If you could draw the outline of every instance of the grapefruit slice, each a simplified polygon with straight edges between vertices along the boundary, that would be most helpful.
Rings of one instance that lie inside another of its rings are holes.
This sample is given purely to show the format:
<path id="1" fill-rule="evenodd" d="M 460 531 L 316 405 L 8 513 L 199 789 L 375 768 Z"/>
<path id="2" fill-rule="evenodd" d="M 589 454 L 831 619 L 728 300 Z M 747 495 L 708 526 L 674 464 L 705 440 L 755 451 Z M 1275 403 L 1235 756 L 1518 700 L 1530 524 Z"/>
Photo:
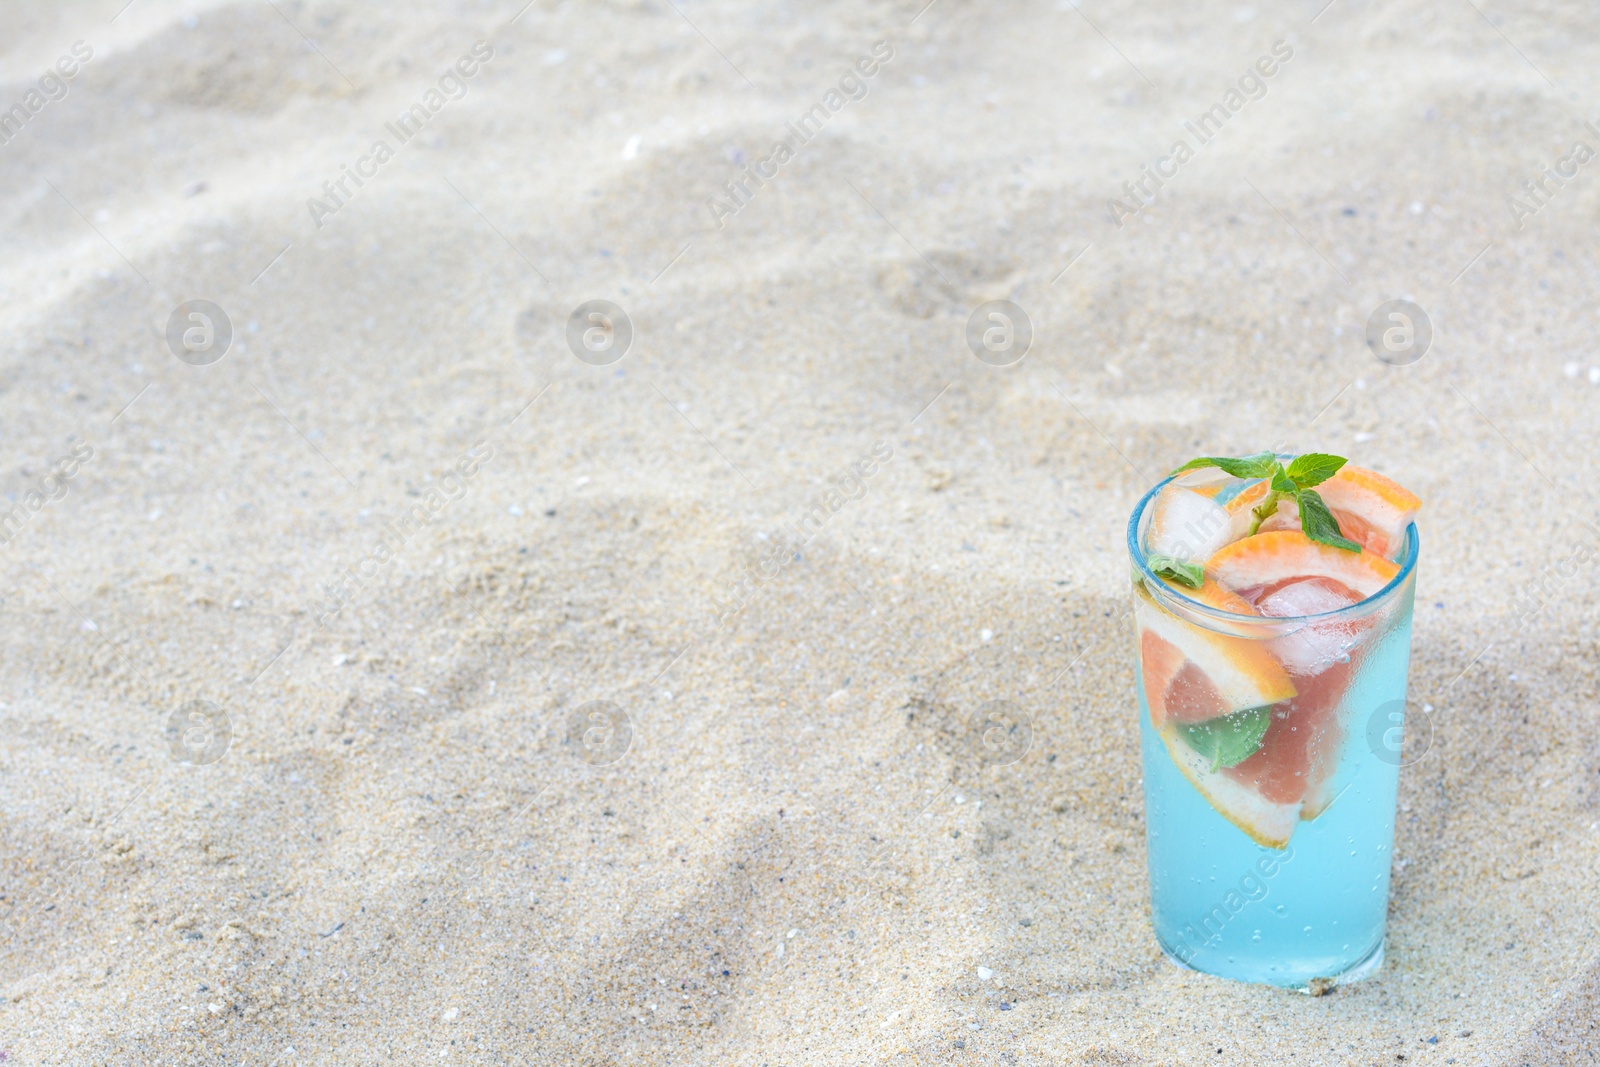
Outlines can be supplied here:
<path id="1" fill-rule="evenodd" d="M 1247 759 L 1220 772 L 1244 787 L 1255 789 L 1266 802 L 1299 803 L 1301 819 L 1316 819 L 1333 799 L 1331 786 L 1342 758 L 1346 730 L 1339 713 L 1343 697 L 1370 641 L 1366 633 L 1376 622 L 1375 618 L 1308 623 L 1301 629 L 1270 642 L 1270 647 L 1284 664 L 1296 688 L 1296 697 L 1273 708 L 1272 717 L 1259 749 Z M 1258 610 L 1264 615 L 1283 617 L 1320 614 L 1379 592 L 1400 572 L 1398 565 L 1366 549 L 1354 553 L 1313 542 L 1297 529 L 1261 532 L 1224 548 L 1206 566 L 1223 586 L 1239 591 L 1256 590 Z"/>
<path id="2" fill-rule="evenodd" d="M 1298 796 L 1291 802 L 1273 801 L 1247 779 L 1242 781 L 1232 773 L 1257 757 L 1252 757 L 1233 768 L 1217 769 L 1212 762 L 1182 741 L 1175 727 L 1170 724 L 1158 733 L 1177 768 L 1216 811 L 1258 844 L 1268 848 L 1281 849 L 1287 844 L 1301 818 L 1301 807 Z"/>
<path id="3" fill-rule="evenodd" d="M 1279 849 L 1287 843 L 1300 817 L 1299 797 L 1289 804 L 1269 800 L 1252 783 L 1231 777 L 1215 755 L 1202 754 L 1186 741 L 1184 727 L 1211 722 L 1235 713 L 1280 704 L 1296 695 L 1291 679 L 1261 641 L 1210 632 L 1188 624 L 1161 608 L 1141 585 L 1135 585 L 1140 635 L 1140 666 L 1151 723 L 1176 767 L 1214 809 L 1258 844 Z M 1184 595 L 1213 607 L 1242 615 L 1257 614 L 1248 602 L 1208 579 L 1199 590 L 1181 589 Z"/>
<path id="4" fill-rule="evenodd" d="M 1342 758 L 1346 729 L 1339 715 L 1340 703 L 1358 665 L 1353 661 L 1336 664 L 1314 675 L 1293 677 L 1299 691 L 1291 701 L 1272 707 L 1271 718 L 1259 748 L 1248 758 L 1219 772 L 1268 803 L 1294 805 L 1301 820 L 1310 821 L 1322 813 L 1333 799 L 1331 785 Z"/>
<path id="5" fill-rule="evenodd" d="M 1363 598 L 1372 596 L 1386 586 L 1400 571 L 1397 564 L 1369 550 L 1354 552 L 1317 543 L 1298 530 L 1273 530 L 1246 537 L 1219 550 L 1206 564 L 1206 573 L 1232 592 L 1264 588 L 1293 579 L 1311 577 L 1330 578 L 1359 593 Z"/>
<path id="6" fill-rule="evenodd" d="M 1337 797 L 1332 788 L 1343 754 L 1347 731 L 1345 722 L 1339 716 L 1338 709 L 1359 665 L 1354 657 L 1350 663 L 1336 665 L 1318 675 L 1305 679 L 1306 691 L 1303 704 L 1310 709 L 1326 708 L 1320 713 L 1306 716 L 1311 728 L 1307 743 L 1307 767 L 1305 777 L 1305 793 L 1302 799 L 1301 819 L 1308 822 L 1317 818 Z"/>
<path id="7" fill-rule="evenodd" d="M 1341 533 L 1376 555 L 1393 560 L 1404 547 L 1406 530 L 1420 510 L 1420 499 L 1384 475 L 1362 468 L 1347 466 L 1315 488 L 1339 524 Z M 1236 524 L 1245 523 L 1238 531 L 1241 536 L 1248 530 L 1249 510 L 1265 499 L 1269 486 L 1263 481 L 1246 489 L 1226 505 Z M 1263 522 L 1261 531 L 1296 530 L 1301 528 L 1294 497 L 1280 497 L 1277 511 Z"/>
<path id="8" fill-rule="evenodd" d="M 1337 518 L 1345 536 L 1362 544 L 1368 551 L 1393 560 L 1404 546 L 1406 531 L 1421 507 L 1420 499 L 1392 480 L 1371 470 L 1345 465 L 1339 472 L 1315 488 Z"/>
<path id="9" fill-rule="evenodd" d="M 1243 598 L 1219 585 L 1215 580 L 1207 578 L 1198 590 L 1176 584 L 1167 578 L 1162 580 L 1183 595 L 1216 609 L 1242 615 L 1260 615 L 1259 611 Z"/>
<path id="10" fill-rule="evenodd" d="M 1300 818 L 1308 822 L 1323 813 L 1334 797 L 1333 786 L 1346 742 L 1346 725 L 1341 716 L 1341 701 L 1370 644 L 1367 636 L 1377 621 L 1371 617 L 1308 622 L 1267 644 L 1287 670 L 1297 689 L 1296 697 L 1271 709 L 1272 718 L 1255 753 L 1225 771 L 1240 784 L 1255 788 L 1265 800 L 1280 803 L 1300 802 Z M 1362 594 L 1333 579 L 1319 576 L 1283 582 L 1257 602 L 1255 608 L 1266 617 L 1295 618 L 1327 613 L 1359 601 Z"/>
<path id="11" fill-rule="evenodd" d="M 1134 586 L 1139 602 L 1140 652 L 1145 692 L 1153 726 L 1159 730 L 1171 723 L 1199 723 L 1244 710 L 1275 704 L 1293 697 L 1295 689 L 1287 673 L 1260 641 L 1210 632 L 1188 624 L 1158 606 L 1142 586 Z M 1198 590 L 1184 590 L 1186 595 L 1223 610 L 1250 615 L 1257 614 L 1248 603 L 1209 580 Z"/>

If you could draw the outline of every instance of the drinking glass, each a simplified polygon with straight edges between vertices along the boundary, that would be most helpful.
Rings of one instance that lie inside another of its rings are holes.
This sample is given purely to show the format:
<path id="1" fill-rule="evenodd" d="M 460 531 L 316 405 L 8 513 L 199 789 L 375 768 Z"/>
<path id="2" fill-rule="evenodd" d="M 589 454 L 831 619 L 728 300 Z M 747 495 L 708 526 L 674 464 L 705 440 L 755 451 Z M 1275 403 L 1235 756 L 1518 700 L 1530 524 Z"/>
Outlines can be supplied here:
<path id="1" fill-rule="evenodd" d="M 1138 646 L 1138 691 L 1152 924 L 1164 953 L 1184 966 L 1215 975 L 1318 993 L 1373 972 L 1382 961 L 1400 760 L 1397 731 L 1403 726 L 1418 539 L 1415 524 L 1409 527 L 1397 575 L 1377 593 L 1339 610 L 1291 618 L 1268 618 L 1217 610 L 1153 574 L 1143 551 L 1151 504 L 1165 481 L 1140 500 L 1128 528 Z M 1260 750 L 1235 766 L 1210 765 L 1178 740 L 1184 724 L 1153 722 L 1146 680 L 1154 658 L 1200 641 L 1255 663 L 1263 649 L 1282 665 L 1296 689 L 1294 698 L 1273 705 Z"/>

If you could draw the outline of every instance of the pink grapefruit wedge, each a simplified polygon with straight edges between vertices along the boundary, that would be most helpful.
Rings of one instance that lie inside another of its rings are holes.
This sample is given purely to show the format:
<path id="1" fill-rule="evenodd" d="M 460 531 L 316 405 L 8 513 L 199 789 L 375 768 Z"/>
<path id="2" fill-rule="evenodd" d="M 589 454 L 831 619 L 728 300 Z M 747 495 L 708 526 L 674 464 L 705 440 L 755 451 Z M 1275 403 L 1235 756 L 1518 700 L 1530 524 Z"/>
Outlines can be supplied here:
<path id="1" fill-rule="evenodd" d="M 1161 608 L 1143 587 L 1136 585 L 1142 677 L 1152 724 L 1175 766 L 1217 812 L 1258 843 L 1279 849 L 1287 843 L 1300 818 L 1299 797 L 1287 804 L 1272 800 L 1248 782 L 1240 781 L 1186 743 L 1178 726 L 1200 723 L 1241 711 L 1279 704 L 1293 698 L 1296 692 L 1290 678 L 1261 641 L 1219 634 L 1190 625 Z M 1241 615 L 1257 614 L 1250 604 L 1209 579 L 1199 590 L 1181 589 L 1182 594 L 1218 609 Z"/>
<path id="2" fill-rule="evenodd" d="M 1298 578 L 1323 577 L 1332 579 L 1367 597 L 1377 593 L 1399 573 L 1399 565 L 1366 549 L 1355 552 L 1314 542 L 1299 530 L 1276 530 L 1258 533 L 1227 545 L 1212 556 L 1205 566 L 1206 573 L 1229 591 L 1257 590 Z"/>
<path id="3" fill-rule="evenodd" d="M 1405 533 L 1420 509 L 1421 502 L 1415 495 L 1384 476 L 1363 468 L 1347 466 L 1316 488 L 1338 523 L 1342 534 L 1376 555 L 1393 560 L 1400 555 L 1405 543 Z M 1263 501 L 1269 488 L 1265 481 L 1247 489 L 1227 505 L 1235 521 L 1234 529 L 1240 533 L 1248 530 L 1248 510 Z M 1278 510 L 1261 524 L 1261 531 L 1300 529 L 1296 503 L 1291 496 L 1279 499 Z"/>

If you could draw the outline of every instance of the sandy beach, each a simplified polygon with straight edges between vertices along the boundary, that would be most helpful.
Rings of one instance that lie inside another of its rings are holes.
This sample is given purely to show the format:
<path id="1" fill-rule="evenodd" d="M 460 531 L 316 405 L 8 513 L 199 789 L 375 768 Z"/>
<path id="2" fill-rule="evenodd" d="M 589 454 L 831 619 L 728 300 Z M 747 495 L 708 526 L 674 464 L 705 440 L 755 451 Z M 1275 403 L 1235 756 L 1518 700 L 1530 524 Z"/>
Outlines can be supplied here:
<path id="1" fill-rule="evenodd" d="M 1461 1064 L 1592 1064 L 1600 1054 L 1600 402 L 1596 14 L 1579 3 L 975 4 L 963 0 L 734 4 L 705 0 L 4 3 L 0 67 L 0 520 L 0 1059 L 16 1064 Z M 1424 498 L 1410 685 L 1414 761 L 1402 770 L 1385 961 L 1376 976 L 1317 998 L 1182 971 L 1150 933 L 1125 522 L 1145 489 L 1191 455 L 1331 451 L 1400 481 Z M 1432 338 L 1420 358 L 1382 362 L 1365 341 L 1373 309 L 1400 298 L 1424 310 Z M 968 321 L 989 300 L 1015 304 L 1028 327 L 1021 357 L 979 359 Z M 975 756 L 974 714 L 1000 699 L 1026 714 L 1014 762 Z"/>

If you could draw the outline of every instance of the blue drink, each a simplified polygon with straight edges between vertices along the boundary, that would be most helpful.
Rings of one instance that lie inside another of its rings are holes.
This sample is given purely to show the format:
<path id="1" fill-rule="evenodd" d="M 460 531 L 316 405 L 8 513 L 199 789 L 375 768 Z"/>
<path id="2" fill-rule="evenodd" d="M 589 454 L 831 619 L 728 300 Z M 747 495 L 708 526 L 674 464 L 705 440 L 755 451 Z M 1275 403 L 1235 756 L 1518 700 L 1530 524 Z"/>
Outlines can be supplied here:
<path id="1" fill-rule="evenodd" d="M 1382 960 L 1399 768 L 1398 735 L 1404 712 L 1418 538 L 1414 524 L 1407 527 L 1398 560 L 1306 545 L 1298 530 L 1249 537 L 1219 555 L 1245 559 L 1224 580 L 1195 590 L 1155 576 L 1144 551 L 1151 503 L 1165 483 L 1141 500 L 1128 529 L 1138 633 L 1138 685 L 1152 922 L 1162 950 L 1182 965 L 1219 976 L 1317 992 L 1370 973 Z M 1247 585 L 1250 566 L 1265 575 L 1259 587 Z M 1257 702 L 1261 705 L 1218 716 L 1218 710 Z M 1284 576 L 1305 561 L 1307 574 Z"/>

